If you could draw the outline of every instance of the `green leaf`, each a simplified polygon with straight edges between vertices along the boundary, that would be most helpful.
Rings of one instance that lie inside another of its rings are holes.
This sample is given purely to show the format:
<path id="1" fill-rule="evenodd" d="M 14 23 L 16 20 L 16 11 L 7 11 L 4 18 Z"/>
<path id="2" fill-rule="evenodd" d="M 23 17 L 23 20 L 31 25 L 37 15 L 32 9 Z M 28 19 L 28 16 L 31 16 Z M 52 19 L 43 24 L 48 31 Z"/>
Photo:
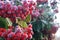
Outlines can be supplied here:
<path id="1" fill-rule="evenodd" d="M 42 28 L 42 22 L 40 21 L 36 21 L 31 23 L 33 26 L 33 30 L 37 32 L 39 32 Z"/>
<path id="2" fill-rule="evenodd" d="M 41 20 L 42 22 L 43 23 L 47 25 L 48 24 L 47 21 L 43 20 Z"/>
<path id="3" fill-rule="evenodd" d="M 8 26 L 12 26 L 12 23 L 10 19 L 8 18 L 6 18 L 8 25 Z"/>
<path id="4" fill-rule="evenodd" d="M 7 29 L 8 28 L 8 24 L 5 18 L 0 17 L 0 28 L 6 28 Z"/>
<path id="5" fill-rule="evenodd" d="M 27 27 L 27 23 L 26 22 L 22 20 L 18 17 L 17 19 L 16 17 L 16 23 L 22 27 L 25 27 L 23 28 Z"/>
<path id="6" fill-rule="evenodd" d="M 28 26 L 26 22 L 24 21 L 19 21 L 18 24 L 19 25 L 24 28 L 26 28 Z"/>
<path id="7" fill-rule="evenodd" d="M 15 5 L 22 5 L 21 1 L 16 1 L 18 0 L 14 1 L 15 3 Z"/>
<path id="8" fill-rule="evenodd" d="M 4 38 L 0 37 L 0 40 L 6 40 Z"/>
<path id="9" fill-rule="evenodd" d="M 31 21 L 31 15 L 30 14 L 26 17 L 25 21 L 28 23 Z"/>

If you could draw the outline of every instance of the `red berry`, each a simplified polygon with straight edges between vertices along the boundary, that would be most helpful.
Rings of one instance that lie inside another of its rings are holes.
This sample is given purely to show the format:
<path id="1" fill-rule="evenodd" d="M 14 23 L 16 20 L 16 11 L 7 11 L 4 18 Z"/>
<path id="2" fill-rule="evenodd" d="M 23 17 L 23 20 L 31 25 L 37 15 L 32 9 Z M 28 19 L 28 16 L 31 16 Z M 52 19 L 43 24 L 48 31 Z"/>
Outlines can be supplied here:
<path id="1" fill-rule="evenodd" d="M 0 38 L 2 34 L 2 33 L 1 31 L 0 34 Z"/>
<path id="2" fill-rule="evenodd" d="M 32 24 L 30 24 L 27 26 L 32 28 Z"/>
<path id="3" fill-rule="evenodd" d="M 14 16 L 12 17 L 16 17 L 16 14 L 15 13 L 11 14 Z"/>
<path id="4" fill-rule="evenodd" d="M 18 9 L 22 8 L 22 6 L 20 5 L 18 5 Z"/>
<path id="5" fill-rule="evenodd" d="M 15 28 L 12 26 L 7 27 L 10 29 L 11 29 Z"/>
<path id="6" fill-rule="evenodd" d="M 12 29 L 8 29 L 7 32 L 8 34 L 12 32 Z"/>
<path id="7" fill-rule="evenodd" d="M 50 31 L 50 32 L 55 34 L 58 29 L 58 27 L 56 26 L 52 26 L 51 30 Z M 53 30 L 53 31 L 52 32 L 52 30 Z"/>
<path id="8" fill-rule="evenodd" d="M 6 29 L 2 28 L 0 28 L 0 32 L 6 32 Z"/>
<path id="9" fill-rule="evenodd" d="M 28 37 L 27 33 L 23 33 L 23 37 L 26 38 Z"/>
<path id="10" fill-rule="evenodd" d="M 17 38 L 18 37 L 21 37 L 21 33 L 16 33 Z"/>
<path id="11" fill-rule="evenodd" d="M 7 10 L 9 11 L 6 13 L 11 14 L 11 10 Z"/>
<path id="12" fill-rule="evenodd" d="M 6 40 L 8 33 L 6 32 L 5 31 L 2 35 L 2 38 L 3 36 Z"/>
<path id="13" fill-rule="evenodd" d="M 15 33 L 14 32 L 10 32 L 8 35 L 8 37 L 11 37 L 9 38 L 13 37 L 12 38 L 15 37 Z"/>
<path id="14" fill-rule="evenodd" d="M 11 38 L 7 38 L 6 40 L 11 40 Z"/>
<path id="15" fill-rule="evenodd" d="M 19 12 L 18 14 L 17 12 L 16 17 L 20 17 L 21 16 Z"/>
<path id="16" fill-rule="evenodd" d="M 24 19 L 26 18 L 23 13 L 21 16 L 21 19 L 25 20 Z"/>
<path id="17" fill-rule="evenodd" d="M 28 39 L 32 39 L 32 35 L 30 34 L 28 34 Z"/>

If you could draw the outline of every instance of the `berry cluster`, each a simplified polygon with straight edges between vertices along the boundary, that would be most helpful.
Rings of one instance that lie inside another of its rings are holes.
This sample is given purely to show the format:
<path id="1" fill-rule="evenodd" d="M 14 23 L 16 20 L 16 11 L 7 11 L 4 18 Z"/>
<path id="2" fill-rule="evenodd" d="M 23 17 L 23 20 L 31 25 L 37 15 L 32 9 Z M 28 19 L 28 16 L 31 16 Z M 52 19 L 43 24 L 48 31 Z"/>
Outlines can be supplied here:
<path id="1" fill-rule="evenodd" d="M 0 37 L 2 37 L 6 40 L 30 40 L 32 37 L 33 33 L 32 29 L 32 25 L 30 23 L 27 28 L 22 28 L 19 26 L 18 25 L 14 28 L 10 26 L 8 30 L 4 29 L 5 28 L 0 28 Z M 14 31 L 12 30 L 15 29 Z"/>
<path id="2" fill-rule="evenodd" d="M 25 19 L 27 15 L 32 13 L 33 7 L 31 6 L 35 5 L 33 3 L 29 3 L 29 5 L 27 2 L 23 2 L 23 4 L 21 5 L 15 6 L 17 5 L 12 5 L 9 3 L 0 3 L 0 16 L 6 18 L 6 17 L 10 18 L 12 22 L 15 22 L 16 19 L 14 18 L 19 17 L 24 20 Z"/>

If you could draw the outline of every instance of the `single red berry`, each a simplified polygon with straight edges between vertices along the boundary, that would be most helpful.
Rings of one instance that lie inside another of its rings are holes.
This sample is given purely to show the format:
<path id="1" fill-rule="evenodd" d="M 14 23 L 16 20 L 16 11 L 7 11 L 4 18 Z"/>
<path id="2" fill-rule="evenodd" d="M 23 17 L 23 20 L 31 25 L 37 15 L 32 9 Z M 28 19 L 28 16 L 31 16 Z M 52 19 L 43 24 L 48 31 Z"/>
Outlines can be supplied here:
<path id="1" fill-rule="evenodd" d="M 21 19 L 25 20 L 24 19 L 26 18 L 23 13 L 21 16 Z"/>
<path id="2" fill-rule="evenodd" d="M 32 24 L 30 24 L 27 26 L 32 28 Z"/>
<path id="3" fill-rule="evenodd" d="M 1 36 L 3 32 L 0 32 L 0 38 Z"/>
<path id="4" fill-rule="evenodd" d="M 7 38 L 6 40 L 11 40 L 11 38 Z"/>
<path id="5" fill-rule="evenodd" d="M 28 35 L 28 39 L 32 39 L 32 35 L 29 33 Z"/>

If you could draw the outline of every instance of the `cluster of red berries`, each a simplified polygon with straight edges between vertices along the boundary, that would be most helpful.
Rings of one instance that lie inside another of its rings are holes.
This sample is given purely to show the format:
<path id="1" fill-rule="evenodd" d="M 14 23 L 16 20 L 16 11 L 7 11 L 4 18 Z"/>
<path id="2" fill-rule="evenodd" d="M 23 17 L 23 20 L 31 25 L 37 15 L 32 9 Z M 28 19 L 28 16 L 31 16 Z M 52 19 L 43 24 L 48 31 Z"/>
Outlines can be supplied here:
<path id="1" fill-rule="evenodd" d="M 6 18 L 6 17 L 10 18 L 12 22 L 15 22 L 15 18 L 18 17 L 19 17 L 24 20 L 25 19 L 27 15 L 32 13 L 33 7 L 31 6 L 35 5 L 33 3 L 29 3 L 29 5 L 27 2 L 23 2 L 23 4 L 21 5 L 15 6 L 17 5 L 13 5 L 9 3 L 0 3 L 0 16 Z"/>
<path id="2" fill-rule="evenodd" d="M 0 28 L 0 37 L 2 37 L 6 40 L 30 40 L 32 37 L 33 33 L 32 29 L 32 25 L 30 23 L 27 28 L 22 28 L 17 25 L 14 29 L 15 29 L 13 32 L 13 27 L 10 26 L 8 30 L 4 29 L 5 28 Z"/>
<path id="3" fill-rule="evenodd" d="M 35 4 L 34 3 L 30 3 L 28 4 L 27 2 L 23 2 L 23 4 L 21 5 L 15 6 L 17 5 L 12 5 L 9 3 L 0 3 L 0 16 L 4 18 L 9 18 L 13 23 L 16 22 L 16 17 L 20 17 L 22 20 L 26 19 L 27 15 L 31 14 L 30 15 L 32 14 L 33 7 Z M 32 38 L 33 32 L 32 28 L 32 24 L 29 24 L 27 28 L 20 27 L 18 24 L 16 27 L 10 26 L 7 30 L 3 28 L 0 28 L 0 37 L 2 37 L 6 40 L 30 40 Z"/>

